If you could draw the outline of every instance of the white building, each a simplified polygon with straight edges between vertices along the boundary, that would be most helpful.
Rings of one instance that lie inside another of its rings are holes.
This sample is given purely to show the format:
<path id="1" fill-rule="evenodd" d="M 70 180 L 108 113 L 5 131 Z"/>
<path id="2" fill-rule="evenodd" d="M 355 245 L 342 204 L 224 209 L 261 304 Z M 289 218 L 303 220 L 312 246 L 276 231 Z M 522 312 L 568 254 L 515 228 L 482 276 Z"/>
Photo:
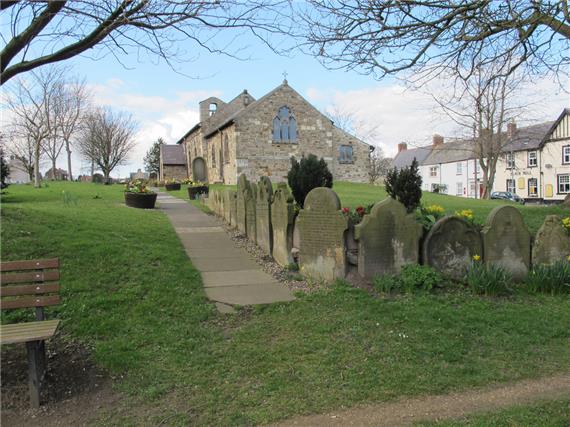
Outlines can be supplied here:
<path id="1" fill-rule="evenodd" d="M 498 191 L 510 191 L 529 201 L 549 203 L 563 200 L 570 192 L 570 108 L 565 108 L 556 120 L 518 129 L 514 122 L 509 123 L 507 131 L 510 141 L 497 165 L 494 189 Z"/>
<path id="2" fill-rule="evenodd" d="M 524 200 L 548 203 L 562 201 L 570 192 L 570 108 L 565 108 L 557 120 L 519 128 L 512 122 L 508 124 L 506 133 L 507 141 L 496 168 L 493 191 L 507 191 L 518 194 Z M 394 160 L 394 165 L 399 168 L 409 166 L 414 158 L 418 161 L 420 173 L 422 177 L 422 190 L 464 197 L 480 198 L 483 192 L 483 174 L 477 158 L 473 151 L 474 143 L 470 140 L 457 140 L 444 143 L 444 137 L 434 134 L 432 145 L 408 150 L 406 144 L 398 144 L 399 151 Z"/>

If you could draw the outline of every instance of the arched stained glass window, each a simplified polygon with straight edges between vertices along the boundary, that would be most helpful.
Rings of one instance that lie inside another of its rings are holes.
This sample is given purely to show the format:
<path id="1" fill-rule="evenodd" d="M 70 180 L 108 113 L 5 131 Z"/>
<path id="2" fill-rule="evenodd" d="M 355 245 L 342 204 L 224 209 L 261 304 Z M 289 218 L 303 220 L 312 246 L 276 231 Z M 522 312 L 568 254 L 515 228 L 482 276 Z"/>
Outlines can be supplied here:
<path id="1" fill-rule="evenodd" d="M 273 139 L 275 142 L 288 143 L 292 143 L 296 142 L 297 134 L 297 124 L 296 120 L 291 113 L 290 108 L 284 106 L 279 109 L 277 116 L 273 120 Z"/>

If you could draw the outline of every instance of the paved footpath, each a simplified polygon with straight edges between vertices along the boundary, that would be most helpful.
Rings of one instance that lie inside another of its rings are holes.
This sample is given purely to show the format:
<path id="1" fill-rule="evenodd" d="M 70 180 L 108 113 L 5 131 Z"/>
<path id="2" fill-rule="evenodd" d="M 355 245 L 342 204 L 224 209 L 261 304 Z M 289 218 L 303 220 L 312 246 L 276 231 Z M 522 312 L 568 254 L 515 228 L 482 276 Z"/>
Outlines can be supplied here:
<path id="1" fill-rule="evenodd" d="M 233 312 L 232 305 L 240 305 L 263 304 L 294 300 L 293 295 L 288 288 L 263 271 L 245 249 L 236 247 L 234 243 L 223 228 L 219 224 L 215 217 L 206 214 L 186 201 L 159 191 L 157 200 L 160 209 L 164 211 L 169 218 L 185 249 L 193 264 L 201 273 L 207 297 L 214 302 L 221 312 Z"/>

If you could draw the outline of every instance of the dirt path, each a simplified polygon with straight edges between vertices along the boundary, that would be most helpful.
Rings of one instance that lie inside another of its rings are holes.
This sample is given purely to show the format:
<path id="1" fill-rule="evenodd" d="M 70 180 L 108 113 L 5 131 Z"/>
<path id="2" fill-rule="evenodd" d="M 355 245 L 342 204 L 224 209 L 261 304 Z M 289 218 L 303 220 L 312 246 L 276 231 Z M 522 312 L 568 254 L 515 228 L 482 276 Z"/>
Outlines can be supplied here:
<path id="1" fill-rule="evenodd" d="M 333 412 L 326 414 L 298 417 L 273 425 L 277 427 L 300 426 L 371 426 L 378 427 L 407 426 L 419 421 L 452 418 L 458 418 L 470 414 L 497 410 L 512 406 L 565 397 L 570 397 L 570 375 L 566 374 L 535 380 L 529 380 L 495 388 L 481 389 L 452 394 L 408 399 L 390 403 L 362 406 Z"/>

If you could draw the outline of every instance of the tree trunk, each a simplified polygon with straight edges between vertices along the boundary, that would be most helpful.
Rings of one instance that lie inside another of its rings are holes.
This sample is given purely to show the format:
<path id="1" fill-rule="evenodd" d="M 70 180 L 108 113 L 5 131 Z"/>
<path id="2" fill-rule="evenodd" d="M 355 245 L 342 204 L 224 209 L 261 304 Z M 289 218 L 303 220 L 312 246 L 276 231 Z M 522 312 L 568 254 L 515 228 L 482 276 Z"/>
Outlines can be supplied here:
<path id="1" fill-rule="evenodd" d="M 66 142 L 67 159 L 68 167 L 68 179 L 69 181 L 73 181 L 72 171 L 71 160 L 71 152 L 70 147 L 68 142 Z"/>
<path id="2" fill-rule="evenodd" d="M 52 159 L 52 180 L 55 181 L 57 180 L 56 169 L 56 158 Z"/>
<path id="3" fill-rule="evenodd" d="M 91 174 L 92 182 L 94 181 L 95 165 L 95 163 L 93 159 L 91 162 Z"/>
<path id="4" fill-rule="evenodd" d="M 36 142 L 36 145 L 34 151 L 34 187 L 36 188 L 40 188 L 41 184 L 40 179 L 40 173 L 39 169 L 40 159 L 40 142 Z"/>

